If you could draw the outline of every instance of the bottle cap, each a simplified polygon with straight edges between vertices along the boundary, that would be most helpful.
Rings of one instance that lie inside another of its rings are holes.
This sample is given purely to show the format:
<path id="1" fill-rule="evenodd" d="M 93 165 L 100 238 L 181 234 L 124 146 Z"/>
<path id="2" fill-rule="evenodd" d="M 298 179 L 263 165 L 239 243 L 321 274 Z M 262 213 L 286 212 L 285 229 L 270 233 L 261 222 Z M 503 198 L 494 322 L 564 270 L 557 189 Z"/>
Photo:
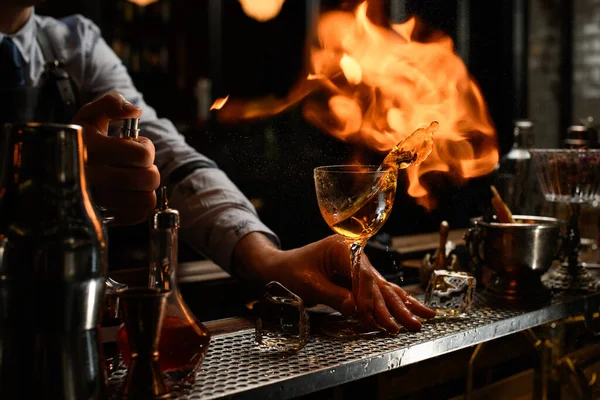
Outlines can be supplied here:
<path id="1" fill-rule="evenodd" d="M 584 148 L 596 148 L 598 139 L 597 136 L 597 131 L 594 127 L 585 125 L 573 125 L 567 128 L 567 136 L 564 142 L 564 146 L 567 148 L 581 149 Z"/>
<path id="2" fill-rule="evenodd" d="M 121 137 L 123 138 L 134 139 L 138 138 L 140 130 L 139 129 L 139 118 L 131 118 L 129 119 L 125 119 L 122 126 L 121 131 Z"/>
<path id="3" fill-rule="evenodd" d="M 168 203 L 166 186 L 161 186 L 158 191 L 157 208 L 152 213 L 150 219 L 151 230 L 168 229 L 180 228 L 180 218 L 179 213 L 176 209 L 169 208 Z"/>

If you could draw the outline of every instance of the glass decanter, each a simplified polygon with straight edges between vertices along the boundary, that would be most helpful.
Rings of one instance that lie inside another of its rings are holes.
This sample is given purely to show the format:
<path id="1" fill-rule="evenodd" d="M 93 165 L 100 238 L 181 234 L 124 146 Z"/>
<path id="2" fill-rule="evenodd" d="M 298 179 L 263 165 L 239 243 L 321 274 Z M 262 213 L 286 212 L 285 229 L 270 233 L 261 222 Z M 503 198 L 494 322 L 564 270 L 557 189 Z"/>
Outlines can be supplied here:
<path id="1" fill-rule="evenodd" d="M 179 214 L 177 210 L 169 208 L 166 193 L 166 187 L 161 187 L 159 191 L 158 206 L 150 216 L 150 254 L 149 287 L 172 292 L 167 299 L 167 303 L 159 343 L 159 365 L 169 384 L 181 384 L 193 380 L 207 352 L 210 340 L 210 334 L 206 327 L 194 316 L 185 303 L 178 287 L 176 276 L 177 265 Z M 121 327 L 118 340 L 119 348 L 127 365 L 129 363 L 130 351 L 125 329 Z"/>

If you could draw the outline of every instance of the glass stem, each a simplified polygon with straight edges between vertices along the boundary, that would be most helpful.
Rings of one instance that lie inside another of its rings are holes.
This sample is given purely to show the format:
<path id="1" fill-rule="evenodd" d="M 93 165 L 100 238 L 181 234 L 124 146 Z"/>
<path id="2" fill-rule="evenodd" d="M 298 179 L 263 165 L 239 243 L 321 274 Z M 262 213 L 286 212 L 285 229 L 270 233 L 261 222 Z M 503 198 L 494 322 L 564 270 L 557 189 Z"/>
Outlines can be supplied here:
<path id="1" fill-rule="evenodd" d="M 571 203 L 569 209 L 569 216 L 567 224 L 567 232 L 565 246 L 566 253 L 568 261 L 568 267 L 571 269 L 575 269 L 580 265 L 579 260 L 579 254 L 581 243 L 579 224 L 580 208 L 580 204 L 575 204 Z"/>
<path id="2" fill-rule="evenodd" d="M 358 295 L 360 279 L 360 275 L 361 259 L 365 243 L 366 242 L 362 240 L 349 243 L 350 257 L 351 265 L 351 269 L 352 289 L 353 297 L 356 299 Z"/>

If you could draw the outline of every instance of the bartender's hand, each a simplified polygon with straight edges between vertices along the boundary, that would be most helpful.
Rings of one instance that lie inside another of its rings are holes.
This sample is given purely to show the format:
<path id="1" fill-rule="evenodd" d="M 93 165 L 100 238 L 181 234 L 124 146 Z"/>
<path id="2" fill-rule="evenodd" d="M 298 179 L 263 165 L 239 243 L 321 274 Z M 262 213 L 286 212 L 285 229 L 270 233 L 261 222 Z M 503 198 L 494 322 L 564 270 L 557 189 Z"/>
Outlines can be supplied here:
<path id="1" fill-rule="evenodd" d="M 382 328 L 389 333 L 398 333 L 401 325 L 412 332 L 421 329 L 422 323 L 415 317 L 430 318 L 435 317 L 435 312 L 424 306 L 398 286 L 387 281 L 375 269 L 364 254 L 361 261 L 360 280 L 358 295 L 355 300 L 350 288 L 336 283 L 336 276 L 345 277 L 349 282 L 350 274 L 349 251 L 344 241 L 339 236 L 334 235 L 300 248 L 286 251 L 279 250 L 261 233 L 254 232 L 247 235 L 239 242 L 234 251 L 234 262 L 240 274 L 263 284 L 273 280 L 277 281 L 302 298 L 307 305 L 324 304 L 331 306 L 346 316 L 356 316 L 369 328 Z"/>
<path id="2" fill-rule="evenodd" d="M 160 183 L 160 175 L 154 163 L 155 150 L 152 141 L 142 136 L 135 140 L 127 140 L 108 136 L 109 121 L 140 117 L 142 110 L 128 102 L 119 94 L 111 93 L 83 106 L 74 118 L 73 123 L 81 125 L 84 131 L 84 139 L 87 146 L 87 175 L 90 185 L 94 191 L 94 197 L 97 204 L 107 209 L 107 214 L 115 218 L 114 223 L 121 225 L 134 224 L 145 220 L 156 204 L 155 191 Z"/>

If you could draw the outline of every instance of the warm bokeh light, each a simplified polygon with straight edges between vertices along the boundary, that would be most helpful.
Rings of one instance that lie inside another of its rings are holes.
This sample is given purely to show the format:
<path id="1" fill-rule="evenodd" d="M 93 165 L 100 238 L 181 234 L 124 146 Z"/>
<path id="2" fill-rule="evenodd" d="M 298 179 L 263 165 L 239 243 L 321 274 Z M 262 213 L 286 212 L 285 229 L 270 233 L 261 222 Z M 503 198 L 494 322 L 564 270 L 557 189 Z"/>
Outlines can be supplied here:
<path id="1" fill-rule="evenodd" d="M 250 17 L 260 22 L 265 22 L 274 18 L 278 15 L 282 8 L 283 4 L 286 0 L 238 0 L 240 3 L 245 14 Z"/>
<path id="2" fill-rule="evenodd" d="M 428 159 L 418 167 L 413 166 L 406 170 L 409 181 L 408 194 L 418 199 L 419 203 L 429 208 L 434 206 L 433 200 L 419 179 L 430 171 L 441 171 L 458 182 L 490 173 L 496 165 L 499 157 L 495 129 L 489 116 L 486 104 L 479 88 L 470 75 L 464 63 L 456 53 L 451 38 L 442 32 L 425 27 L 422 21 L 412 18 L 405 23 L 386 27 L 375 25 L 367 16 L 367 2 L 362 2 L 354 12 L 334 11 L 323 14 L 317 27 L 318 44 L 310 49 L 310 68 L 306 78 L 297 84 L 284 99 L 271 97 L 248 102 L 231 98 L 218 114 L 222 121 L 236 122 L 240 120 L 274 115 L 302 101 L 305 118 L 324 131 L 342 140 L 361 143 L 377 151 L 386 152 L 418 128 L 426 127 L 433 121 L 439 121 L 439 129 L 434 138 L 434 149 Z"/>
<path id="3" fill-rule="evenodd" d="M 152 4 L 158 1 L 159 0 L 127 0 L 130 2 L 142 7 Z"/>

